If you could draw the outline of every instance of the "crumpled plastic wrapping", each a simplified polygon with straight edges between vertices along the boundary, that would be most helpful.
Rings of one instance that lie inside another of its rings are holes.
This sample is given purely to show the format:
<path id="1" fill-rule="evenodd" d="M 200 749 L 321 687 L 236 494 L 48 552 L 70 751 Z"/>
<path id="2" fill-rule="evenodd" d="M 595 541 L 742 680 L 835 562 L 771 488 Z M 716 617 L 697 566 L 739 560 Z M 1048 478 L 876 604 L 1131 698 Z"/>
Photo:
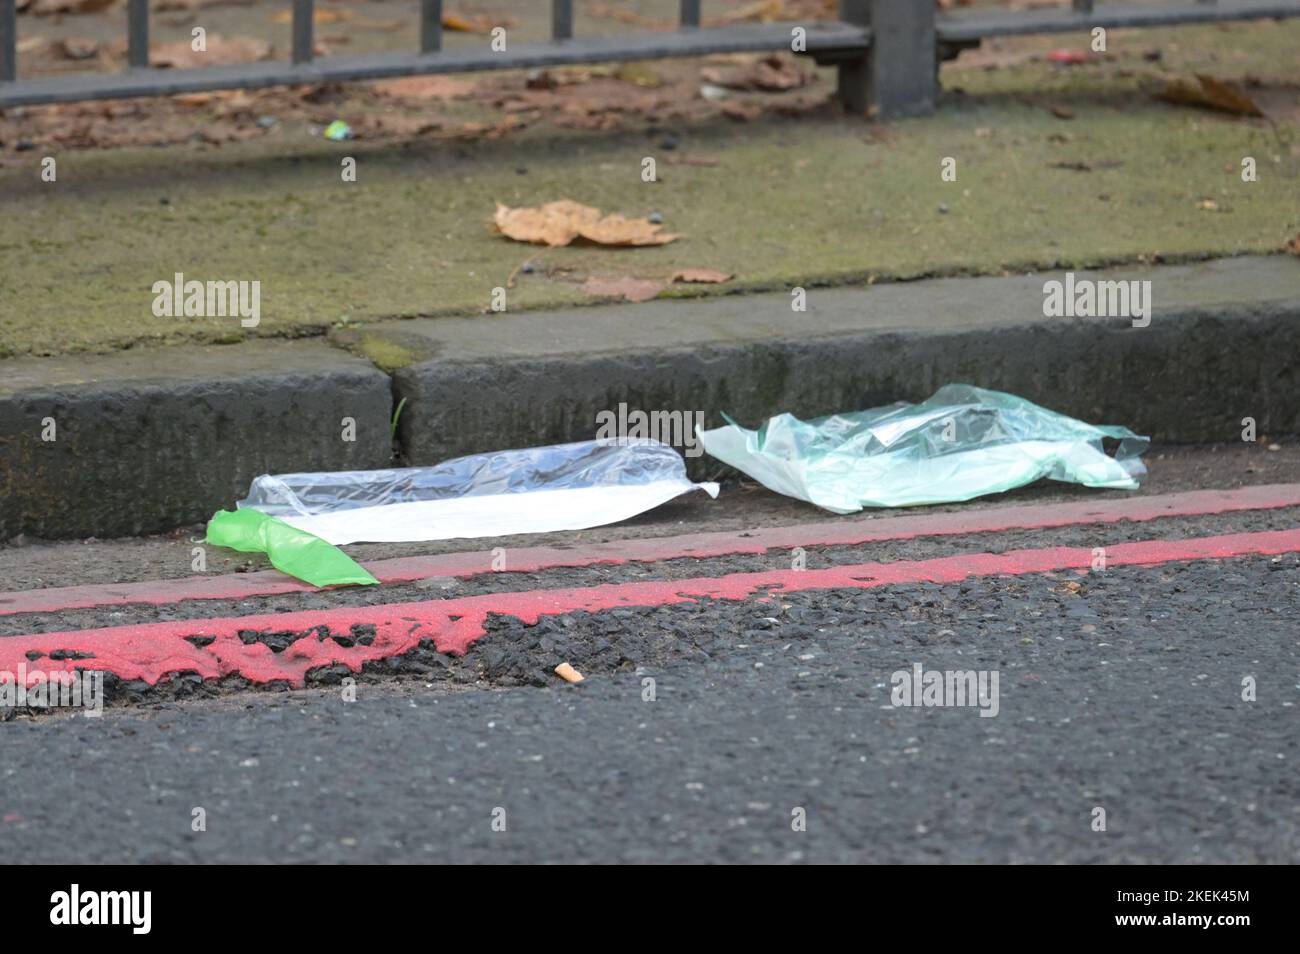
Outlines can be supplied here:
<path id="1" fill-rule="evenodd" d="M 1146 470 L 1139 457 L 1150 441 L 1123 426 L 1095 426 L 1049 410 L 1014 395 L 951 383 L 920 404 L 901 403 L 802 422 L 788 413 L 773 417 L 754 432 L 735 424 L 699 432 L 706 452 L 742 471 L 774 491 L 808 501 L 835 513 L 851 513 L 866 507 L 892 507 L 962 501 L 1015 488 L 1043 477 L 1100 488 L 1135 489 Z M 1103 450 L 1103 439 L 1119 441 L 1113 458 Z"/>
<path id="2" fill-rule="evenodd" d="M 207 528 L 206 543 L 246 552 L 266 553 L 272 565 L 283 572 L 318 587 L 341 585 L 378 585 L 378 580 L 333 544 L 271 516 L 253 509 L 218 511 L 210 520 Z"/>
<path id="3" fill-rule="evenodd" d="M 494 452 L 449 460 L 432 467 L 258 476 L 239 506 L 266 513 L 335 544 L 362 542 L 403 542 L 507 535 L 589 528 L 627 519 L 698 487 L 717 497 L 717 483 L 694 484 L 687 478 L 683 459 L 672 447 L 653 440 L 622 440 L 618 442 L 602 440 Z"/>

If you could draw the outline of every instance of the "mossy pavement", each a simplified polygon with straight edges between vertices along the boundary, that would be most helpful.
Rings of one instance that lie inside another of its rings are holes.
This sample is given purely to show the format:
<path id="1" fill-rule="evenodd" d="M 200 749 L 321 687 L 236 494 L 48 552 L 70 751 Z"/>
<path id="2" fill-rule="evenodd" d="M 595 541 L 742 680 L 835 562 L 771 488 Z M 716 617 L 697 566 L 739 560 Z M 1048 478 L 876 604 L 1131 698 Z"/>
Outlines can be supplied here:
<path id="1" fill-rule="evenodd" d="M 987 69 L 959 61 L 944 66 L 942 104 L 933 117 L 885 124 L 841 116 L 831 103 L 794 115 L 683 124 L 630 120 L 614 131 L 574 131 L 541 124 L 482 141 L 327 142 L 302 130 L 232 145 L 60 152 L 57 183 L 41 183 L 39 149 L 0 170 L 0 357 L 111 351 L 143 343 L 228 342 L 251 336 L 316 336 L 332 330 L 388 370 L 421 357 L 365 329 L 407 317 L 482 313 L 495 286 L 506 286 L 512 312 L 592 302 L 579 286 L 588 275 L 666 277 L 681 267 L 702 267 L 735 273 L 725 286 L 671 286 L 664 295 L 692 295 L 816 285 L 1271 252 L 1300 231 L 1300 21 L 1111 33 L 1112 59 L 1071 69 L 1030 58 Z M 682 240 L 655 249 L 541 248 L 507 241 L 489 228 L 494 203 L 534 204 L 564 197 L 630 215 L 658 212 Z M 261 281 L 261 324 L 244 330 L 236 319 L 157 318 L 150 286 L 178 272 L 187 278 Z M 1158 75 L 1187 75 L 1195 69 L 1246 82 L 1270 118 L 1253 120 L 1166 104 L 1149 95 Z M 1028 38 L 1000 49 L 1026 51 L 1084 44 L 1080 38 Z M 1258 162 L 1258 182 L 1243 183 L 1239 163 L 1248 155 Z M 659 182 L 641 181 L 644 156 L 656 157 Z M 356 183 L 340 180 L 344 155 L 359 162 Z M 940 180 L 942 158 L 957 159 L 957 182 Z"/>

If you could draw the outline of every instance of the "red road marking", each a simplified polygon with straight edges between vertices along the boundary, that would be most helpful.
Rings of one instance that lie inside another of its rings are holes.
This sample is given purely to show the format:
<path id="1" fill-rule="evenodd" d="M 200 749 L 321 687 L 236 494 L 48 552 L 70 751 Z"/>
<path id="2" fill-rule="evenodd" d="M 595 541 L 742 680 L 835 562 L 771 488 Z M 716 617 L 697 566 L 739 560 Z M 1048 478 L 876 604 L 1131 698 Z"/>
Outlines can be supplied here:
<path id="1" fill-rule="evenodd" d="M 401 655 L 429 638 L 440 651 L 461 654 L 482 635 L 488 614 L 511 615 L 532 626 L 540 616 L 634 606 L 664 606 L 705 598 L 742 600 L 759 592 L 870 588 L 883 585 L 922 582 L 952 583 L 974 576 L 1024 574 L 1090 568 L 1093 557 L 1091 549 L 1059 547 L 952 556 L 921 561 L 858 564 L 806 571 L 780 570 L 700 578 L 602 585 L 593 587 L 478 595 L 459 599 L 188 621 L 173 621 L 98 629 L 0 638 L 0 673 L 17 673 L 19 664 L 42 671 L 96 669 L 152 684 L 168 673 L 194 671 L 209 679 L 235 673 L 259 683 L 281 680 L 302 687 L 307 671 L 337 662 L 357 673 L 365 662 Z M 1300 528 L 1167 541 L 1157 540 L 1107 546 L 1107 568 L 1300 551 Z M 240 630 L 301 632 L 305 633 L 278 655 L 261 643 L 244 644 Z M 374 625 L 375 635 L 371 644 L 344 647 L 312 630 L 322 626 L 344 635 L 354 625 Z M 93 659 L 50 660 L 46 654 L 62 649 L 93 654 Z M 201 647 L 185 639 L 200 636 L 208 643 Z"/>
<path id="2" fill-rule="evenodd" d="M 554 568 L 747 554 L 760 555 L 772 549 L 860 544 L 925 537 L 1150 520 L 1276 508 L 1300 505 L 1300 484 L 1286 484 L 1055 504 L 978 508 L 940 513 L 927 512 L 880 518 L 857 518 L 747 531 L 712 532 L 587 544 L 569 548 L 549 547 L 511 548 L 507 554 L 509 572 L 532 572 Z M 0 616 L 139 603 L 159 605 L 194 599 L 238 600 L 252 597 L 317 591 L 312 587 L 271 569 L 250 573 L 128 583 L 57 587 L 0 593 Z M 433 577 L 468 577 L 491 572 L 492 554 L 487 550 L 374 561 L 366 567 L 383 583 L 403 583 Z"/>

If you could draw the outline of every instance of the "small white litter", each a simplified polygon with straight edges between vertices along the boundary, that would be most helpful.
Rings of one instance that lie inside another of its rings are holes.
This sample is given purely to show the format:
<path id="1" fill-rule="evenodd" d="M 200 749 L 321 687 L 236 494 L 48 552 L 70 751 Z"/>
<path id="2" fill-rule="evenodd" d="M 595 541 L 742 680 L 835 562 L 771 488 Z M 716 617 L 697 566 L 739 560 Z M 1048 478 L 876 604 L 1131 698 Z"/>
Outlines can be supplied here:
<path id="1" fill-rule="evenodd" d="M 715 482 L 693 483 L 686 476 L 684 459 L 672 448 L 655 440 L 601 440 L 496 452 L 453 459 L 432 467 L 258 476 L 239 507 L 258 510 L 337 545 L 361 542 L 406 542 L 515 535 L 590 528 L 626 520 L 697 488 L 716 498 L 719 488 Z"/>

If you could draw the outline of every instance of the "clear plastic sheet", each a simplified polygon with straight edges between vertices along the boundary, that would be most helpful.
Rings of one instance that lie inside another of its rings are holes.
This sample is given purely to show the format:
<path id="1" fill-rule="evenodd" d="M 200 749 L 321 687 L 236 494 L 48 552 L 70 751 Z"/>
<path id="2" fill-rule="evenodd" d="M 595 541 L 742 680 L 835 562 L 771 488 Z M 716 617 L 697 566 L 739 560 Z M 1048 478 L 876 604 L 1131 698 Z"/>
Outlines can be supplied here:
<path id="1" fill-rule="evenodd" d="M 693 484 L 686 476 L 683 458 L 670 446 L 649 440 L 592 441 L 495 452 L 453 459 L 432 467 L 259 476 L 238 506 L 258 510 L 336 544 L 359 542 L 399 542 L 518 534 L 593 527 L 624 520 L 697 487 L 717 497 L 717 484 Z"/>
<path id="2" fill-rule="evenodd" d="M 728 426 L 699 433 L 705 451 L 776 491 L 839 513 L 855 512 L 865 507 L 889 507 L 961 501 L 1010 489 L 1044 478 L 1102 488 L 1135 489 L 1146 470 L 1139 457 L 1150 441 L 1121 426 L 1094 426 L 1049 410 L 1014 395 L 951 383 L 920 404 L 898 403 L 854 413 L 838 414 L 805 422 L 786 413 L 770 419 L 756 431 L 747 430 L 728 419 Z M 1113 458 L 1104 451 L 1103 439 L 1119 441 Z"/>

